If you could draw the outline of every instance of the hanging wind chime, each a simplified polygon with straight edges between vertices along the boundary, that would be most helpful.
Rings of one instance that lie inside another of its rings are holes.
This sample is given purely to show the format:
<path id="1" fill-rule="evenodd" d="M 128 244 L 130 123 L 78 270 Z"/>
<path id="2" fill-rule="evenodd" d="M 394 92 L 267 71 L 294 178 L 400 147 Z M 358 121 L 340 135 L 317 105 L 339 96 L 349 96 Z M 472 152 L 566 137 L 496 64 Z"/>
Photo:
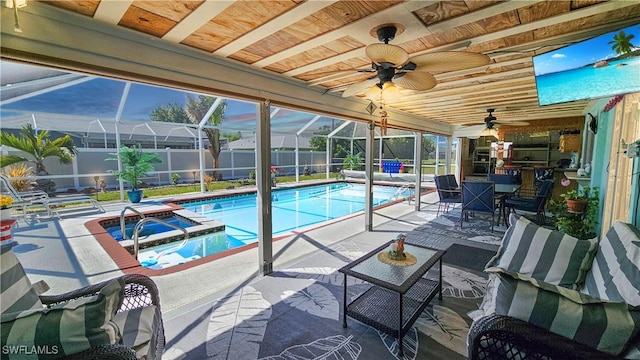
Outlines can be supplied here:
<path id="1" fill-rule="evenodd" d="M 386 136 L 387 132 L 388 119 L 388 115 L 386 111 L 382 108 L 381 107 L 380 114 L 380 124 L 381 132 L 382 136 Z"/>

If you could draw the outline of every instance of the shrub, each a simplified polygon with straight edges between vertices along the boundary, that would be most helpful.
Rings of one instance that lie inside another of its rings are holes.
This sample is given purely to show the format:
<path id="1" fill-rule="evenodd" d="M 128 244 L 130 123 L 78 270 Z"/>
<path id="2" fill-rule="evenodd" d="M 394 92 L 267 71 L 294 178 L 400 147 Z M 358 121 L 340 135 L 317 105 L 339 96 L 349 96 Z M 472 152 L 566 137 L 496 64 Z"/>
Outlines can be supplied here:
<path id="1" fill-rule="evenodd" d="M 181 176 L 180 175 L 176 173 L 172 173 L 171 176 L 171 184 L 176 185 L 181 180 Z"/>

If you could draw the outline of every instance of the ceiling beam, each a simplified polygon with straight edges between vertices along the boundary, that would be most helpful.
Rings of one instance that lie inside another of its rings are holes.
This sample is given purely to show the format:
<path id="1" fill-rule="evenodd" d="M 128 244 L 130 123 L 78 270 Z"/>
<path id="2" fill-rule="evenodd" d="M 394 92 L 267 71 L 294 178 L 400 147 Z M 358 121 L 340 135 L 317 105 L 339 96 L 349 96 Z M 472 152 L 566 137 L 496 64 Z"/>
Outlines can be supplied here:
<path id="1" fill-rule="evenodd" d="M 100 1 L 96 10 L 93 17 L 98 20 L 111 24 L 118 24 L 122 18 L 133 2 L 132 0 L 109 0 L 111 1 L 103 0 L 105 1 Z"/>
<path id="2" fill-rule="evenodd" d="M 212 54 L 224 57 L 231 55 L 258 41 L 291 25 L 330 5 L 338 0 L 323 0 L 321 1 L 310 1 L 303 3 L 249 32 L 239 38 L 217 50 Z"/>
<path id="3" fill-rule="evenodd" d="M 205 1 L 195 10 L 163 36 L 162 39 L 175 43 L 179 43 L 205 24 L 218 15 L 233 3 L 232 1 Z"/>

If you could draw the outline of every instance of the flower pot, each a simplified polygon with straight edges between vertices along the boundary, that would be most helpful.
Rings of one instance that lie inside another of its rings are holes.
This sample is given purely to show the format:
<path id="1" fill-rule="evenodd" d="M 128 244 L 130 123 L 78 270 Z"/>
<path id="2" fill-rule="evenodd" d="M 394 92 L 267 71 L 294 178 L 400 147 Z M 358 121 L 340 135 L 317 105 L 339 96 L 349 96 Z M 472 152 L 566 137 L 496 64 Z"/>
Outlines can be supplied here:
<path id="1" fill-rule="evenodd" d="M 585 209 L 587 204 L 586 200 L 582 199 L 565 199 L 567 204 L 567 209 L 569 212 L 576 213 L 580 213 L 584 212 Z"/>
<path id="2" fill-rule="evenodd" d="M 140 190 L 135 190 L 127 191 L 127 195 L 129 199 L 132 203 L 138 203 L 140 202 L 142 198 L 143 190 L 139 189 Z"/>
<path id="3" fill-rule="evenodd" d="M 0 212 L 0 221 L 3 221 L 11 219 L 12 210 L 11 208 L 7 208 L 5 209 L 1 209 Z"/>

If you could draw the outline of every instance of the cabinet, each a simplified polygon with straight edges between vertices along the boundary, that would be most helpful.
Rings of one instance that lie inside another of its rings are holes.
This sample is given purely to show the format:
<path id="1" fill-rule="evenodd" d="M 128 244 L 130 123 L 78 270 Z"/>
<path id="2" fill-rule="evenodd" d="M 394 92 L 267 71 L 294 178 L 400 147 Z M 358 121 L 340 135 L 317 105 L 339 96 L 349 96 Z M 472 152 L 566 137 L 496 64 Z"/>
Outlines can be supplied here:
<path id="1" fill-rule="evenodd" d="M 521 147 L 515 146 L 511 148 L 511 164 L 518 165 L 526 166 L 543 165 L 547 166 L 549 163 L 549 145 L 543 146 Z"/>
<path id="2" fill-rule="evenodd" d="M 478 175 L 486 174 L 490 173 L 493 163 L 491 156 L 491 146 L 481 147 L 477 147 L 475 148 L 472 156 L 473 174 Z"/>

